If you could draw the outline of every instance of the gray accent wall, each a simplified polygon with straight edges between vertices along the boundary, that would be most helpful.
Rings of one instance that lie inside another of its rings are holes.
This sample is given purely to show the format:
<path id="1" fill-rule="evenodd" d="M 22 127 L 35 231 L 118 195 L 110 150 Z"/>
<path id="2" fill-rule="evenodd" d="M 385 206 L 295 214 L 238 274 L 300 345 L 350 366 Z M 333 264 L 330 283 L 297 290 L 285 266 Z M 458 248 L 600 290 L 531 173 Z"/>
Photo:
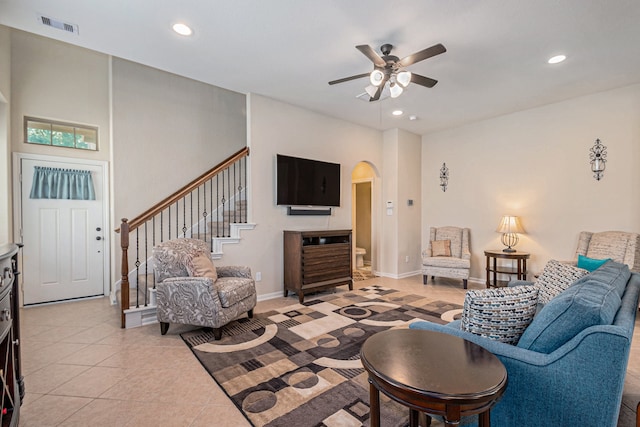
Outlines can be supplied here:
<path id="1" fill-rule="evenodd" d="M 115 218 L 118 225 L 121 218 L 126 217 L 131 219 L 247 145 L 246 106 L 245 95 L 210 85 L 118 58 L 113 58 L 113 182 Z"/>

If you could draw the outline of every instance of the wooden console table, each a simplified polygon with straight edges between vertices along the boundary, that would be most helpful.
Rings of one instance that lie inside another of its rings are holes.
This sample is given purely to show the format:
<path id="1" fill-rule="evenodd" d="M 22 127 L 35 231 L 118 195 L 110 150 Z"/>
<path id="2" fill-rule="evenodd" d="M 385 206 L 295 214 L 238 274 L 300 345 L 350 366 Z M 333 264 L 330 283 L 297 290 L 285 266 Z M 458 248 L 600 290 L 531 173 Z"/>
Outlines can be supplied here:
<path id="1" fill-rule="evenodd" d="M 350 290 L 353 290 L 352 267 L 352 255 L 351 230 L 288 231 L 284 230 L 284 296 L 286 297 L 289 291 L 295 292 L 298 296 L 300 304 L 304 301 L 304 294 L 342 285 L 348 285 Z"/>
<path id="2" fill-rule="evenodd" d="M 526 252 L 505 252 L 501 250 L 486 250 L 484 253 L 486 257 L 486 288 L 495 287 L 506 286 L 508 281 L 496 279 L 498 274 L 515 274 L 518 280 L 526 280 L 527 274 L 527 261 L 530 257 L 530 254 Z M 515 267 L 499 265 L 496 260 L 499 259 L 516 260 L 517 266 Z"/>

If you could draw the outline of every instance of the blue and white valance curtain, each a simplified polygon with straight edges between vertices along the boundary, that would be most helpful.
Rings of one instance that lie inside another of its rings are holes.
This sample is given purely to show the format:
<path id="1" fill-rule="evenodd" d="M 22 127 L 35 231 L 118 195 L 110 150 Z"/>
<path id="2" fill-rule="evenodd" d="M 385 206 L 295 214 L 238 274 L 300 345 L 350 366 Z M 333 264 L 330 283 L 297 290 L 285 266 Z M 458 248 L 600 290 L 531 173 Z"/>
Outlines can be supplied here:
<path id="1" fill-rule="evenodd" d="M 34 170 L 33 183 L 30 195 L 30 199 L 61 199 L 84 200 L 95 200 L 95 191 L 90 171 L 43 167 L 35 166 Z"/>

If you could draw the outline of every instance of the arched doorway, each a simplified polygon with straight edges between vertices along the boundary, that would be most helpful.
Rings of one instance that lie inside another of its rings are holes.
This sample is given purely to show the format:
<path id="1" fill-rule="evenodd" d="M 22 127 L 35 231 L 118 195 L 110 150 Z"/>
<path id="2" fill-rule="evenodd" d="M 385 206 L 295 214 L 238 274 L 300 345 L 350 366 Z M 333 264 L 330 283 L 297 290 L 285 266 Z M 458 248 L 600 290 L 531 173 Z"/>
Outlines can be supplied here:
<path id="1" fill-rule="evenodd" d="M 354 270 L 365 276 L 374 274 L 376 270 L 377 248 L 377 241 L 378 237 L 376 224 L 377 220 L 376 209 L 376 181 L 377 173 L 374 167 L 366 161 L 362 161 L 355 166 L 352 172 L 352 204 L 353 256 Z"/>

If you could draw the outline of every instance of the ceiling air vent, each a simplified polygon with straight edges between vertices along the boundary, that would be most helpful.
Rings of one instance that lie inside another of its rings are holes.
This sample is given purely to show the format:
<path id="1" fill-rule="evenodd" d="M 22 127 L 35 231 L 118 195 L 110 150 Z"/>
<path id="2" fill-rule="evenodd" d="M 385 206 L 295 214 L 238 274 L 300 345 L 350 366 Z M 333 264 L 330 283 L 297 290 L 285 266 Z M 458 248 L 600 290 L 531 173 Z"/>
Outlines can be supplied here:
<path id="1" fill-rule="evenodd" d="M 64 22 L 42 15 L 38 15 L 38 20 L 41 24 L 58 29 L 77 35 L 79 34 L 79 30 L 78 25 Z"/>

